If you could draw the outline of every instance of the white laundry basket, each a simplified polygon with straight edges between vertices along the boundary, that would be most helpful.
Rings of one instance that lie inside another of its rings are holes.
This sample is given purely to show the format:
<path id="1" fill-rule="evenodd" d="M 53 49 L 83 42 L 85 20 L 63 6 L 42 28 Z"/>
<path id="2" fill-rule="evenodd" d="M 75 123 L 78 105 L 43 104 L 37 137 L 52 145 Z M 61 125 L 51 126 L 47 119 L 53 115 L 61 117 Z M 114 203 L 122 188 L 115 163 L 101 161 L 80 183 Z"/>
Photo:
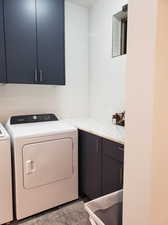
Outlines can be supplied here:
<path id="1" fill-rule="evenodd" d="M 104 196 L 100 198 L 96 199 L 85 204 L 85 208 L 89 215 L 89 219 L 92 225 L 109 225 L 104 223 L 95 213 L 96 211 L 101 210 L 107 209 L 118 203 L 122 202 L 123 200 L 123 190 L 122 190 L 115 192 Z"/>

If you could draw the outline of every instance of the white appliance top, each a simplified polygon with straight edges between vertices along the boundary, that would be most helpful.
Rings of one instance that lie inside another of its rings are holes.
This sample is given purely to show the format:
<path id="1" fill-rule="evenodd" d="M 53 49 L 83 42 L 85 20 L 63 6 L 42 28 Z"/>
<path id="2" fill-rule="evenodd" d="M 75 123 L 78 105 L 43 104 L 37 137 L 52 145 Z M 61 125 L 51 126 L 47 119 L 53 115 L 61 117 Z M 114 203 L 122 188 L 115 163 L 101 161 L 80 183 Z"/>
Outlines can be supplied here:
<path id="1" fill-rule="evenodd" d="M 9 139 L 9 136 L 7 132 L 1 123 L 0 124 L 0 141 L 7 139 Z"/>
<path id="2" fill-rule="evenodd" d="M 71 132 L 77 132 L 77 128 L 74 127 L 60 120 L 61 121 L 56 121 L 42 122 L 19 124 L 11 125 L 9 121 L 8 122 L 6 125 L 6 127 L 9 132 L 13 138 L 24 137 L 37 137 L 49 135 L 47 136 L 64 133 Z"/>

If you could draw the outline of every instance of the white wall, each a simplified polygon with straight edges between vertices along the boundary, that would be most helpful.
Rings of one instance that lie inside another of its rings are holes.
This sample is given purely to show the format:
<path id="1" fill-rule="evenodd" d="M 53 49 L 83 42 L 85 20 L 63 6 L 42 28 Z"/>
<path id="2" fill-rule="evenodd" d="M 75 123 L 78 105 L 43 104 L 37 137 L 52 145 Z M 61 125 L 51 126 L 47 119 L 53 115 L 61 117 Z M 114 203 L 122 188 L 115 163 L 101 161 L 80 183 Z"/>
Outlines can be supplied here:
<path id="1" fill-rule="evenodd" d="M 79 5 L 81 5 L 87 7 L 89 7 L 97 1 L 98 0 L 65 0 Z"/>
<path id="2" fill-rule="evenodd" d="M 90 100 L 89 104 L 91 116 L 108 123 L 111 122 L 112 114 L 125 110 L 125 89 L 126 67 L 126 56 L 122 56 L 114 58 L 112 58 L 112 15 L 122 10 L 122 6 L 128 1 L 120 0 L 97 0 L 93 7 L 89 11 L 89 76 L 90 86 L 89 90 Z"/>
<path id="3" fill-rule="evenodd" d="M 126 137 L 124 173 L 125 174 L 124 191 L 124 225 L 150 225 L 150 212 L 151 190 L 151 183 L 152 175 L 151 171 L 152 141 L 153 105 L 154 95 L 153 97 L 154 89 L 154 72 L 155 50 L 155 45 L 156 39 L 155 35 L 156 31 L 156 0 L 143 0 L 139 1 L 129 0 L 129 15 L 128 48 L 128 62 L 127 85 L 127 102 L 126 106 L 127 118 L 126 129 L 127 139 Z M 142 11 L 143 13 L 143 21 L 142 18 Z"/>
<path id="4" fill-rule="evenodd" d="M 78 6 L 74 4 L 66 2 L 65 20 L 66 24 L 66 28 L 65 32 L 66 36 L 66 79 L 67 83 L 65 87 L 61 86 L 48 86 L 26 85 L 0 85 L 0 121 L 6 121 L 10 115 L 18 114 L 39 113 L 51 112 L 55 112 L 62 116 L 67 117 L 79 117 L 88 115 L 88 9 L 84 7 Z"/>
<path id="5" fill-rule="evenodd" d="M 157 32 L 156 55 L 155 65 L 156 63 L 155 78 L 154 76 L 155 84 L 154 103 L 153 136 L 153 141 L 152 164 L 152 186 L 151 217 L 152 225 L 164 224 L 168 225 L 168 214 L 167 210 L 168 194 L 168 178 L 167 176 L 168 166 L 168 119 L 167 121 L 168 110 L 167 97 L 168 99 L 168 40 L 168 29 L 164 29 L 167 25 L 168 17 L 168 1 L 162 0 L 158 0 L 157 3 L 157 16 Z"/>
<path id="6" fill-rule="evenodd" d="M 168 166 L 168 119 L 167 121 L 168 109 L 167 99 L 168 93 L 168 30 L 166 29 L 168 18 L 168 2 L 164 0 L 140 0 L 142 1 L 129 0 L 129 22 L 128 55 L 127 90 L 127 105 L 126 109 L 127 113 L 126 139 L 125 158 L 125 171 L 124 194 L 124 225 L 168 225 L 168 219 L 167 206 L 168 198 L 168 180 L 167 176 Z"/>

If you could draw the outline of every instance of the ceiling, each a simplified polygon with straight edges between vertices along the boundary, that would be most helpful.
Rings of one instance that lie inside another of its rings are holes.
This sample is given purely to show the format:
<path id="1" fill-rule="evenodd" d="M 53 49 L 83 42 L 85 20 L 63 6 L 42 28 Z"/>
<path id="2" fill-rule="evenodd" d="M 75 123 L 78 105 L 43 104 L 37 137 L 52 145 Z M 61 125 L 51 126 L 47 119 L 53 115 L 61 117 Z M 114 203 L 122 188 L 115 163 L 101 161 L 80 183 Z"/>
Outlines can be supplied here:
<path id="1" fill-rule="evenodd" d="M 86 7 L 90 7 L 96 0 L 68 0 L 66 1 L 72 2 L 77 4 L 82 5 Z"/>

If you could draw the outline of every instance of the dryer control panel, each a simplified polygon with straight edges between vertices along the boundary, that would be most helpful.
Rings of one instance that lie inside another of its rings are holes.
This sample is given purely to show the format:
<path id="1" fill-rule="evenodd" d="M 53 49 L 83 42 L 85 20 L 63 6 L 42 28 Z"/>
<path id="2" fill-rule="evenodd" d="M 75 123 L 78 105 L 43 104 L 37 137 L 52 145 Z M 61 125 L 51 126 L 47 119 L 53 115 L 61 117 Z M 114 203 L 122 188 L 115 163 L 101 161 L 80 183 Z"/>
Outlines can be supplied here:
<path id="1" fill-rule="evenodd" d="M 32 115 L 25 115 L 15 116 L 11 117 L 10 122 L 11 125 L 20 124 L 28 123 L 41 122 L 55 121 L 59 120 L 58 119 L 55 114 L 34 114 Z"/>

